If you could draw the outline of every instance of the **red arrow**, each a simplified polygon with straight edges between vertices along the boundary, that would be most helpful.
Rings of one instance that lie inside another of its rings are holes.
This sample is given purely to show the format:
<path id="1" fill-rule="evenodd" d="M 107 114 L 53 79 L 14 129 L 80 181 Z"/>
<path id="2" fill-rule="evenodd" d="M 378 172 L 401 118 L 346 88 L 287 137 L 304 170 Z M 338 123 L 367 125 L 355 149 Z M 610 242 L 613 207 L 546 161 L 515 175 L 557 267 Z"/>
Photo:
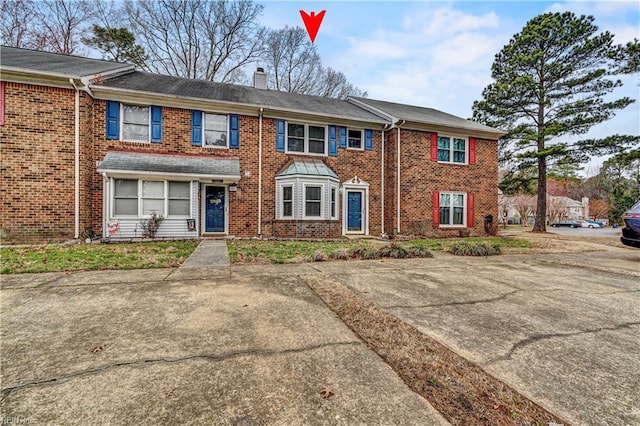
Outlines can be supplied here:
<path id="1" fill-rule="evenodd" d="M 302 18 L 305 25 L 307 31 L 312 43 L 314 43 L 317 34 L 320 26 L 324 17 L 326 11 L 322 10 L 317 16 L 314 12 L 310 12 L 310 15 L 304 11 L 300 9 L 300 14 Z"/>

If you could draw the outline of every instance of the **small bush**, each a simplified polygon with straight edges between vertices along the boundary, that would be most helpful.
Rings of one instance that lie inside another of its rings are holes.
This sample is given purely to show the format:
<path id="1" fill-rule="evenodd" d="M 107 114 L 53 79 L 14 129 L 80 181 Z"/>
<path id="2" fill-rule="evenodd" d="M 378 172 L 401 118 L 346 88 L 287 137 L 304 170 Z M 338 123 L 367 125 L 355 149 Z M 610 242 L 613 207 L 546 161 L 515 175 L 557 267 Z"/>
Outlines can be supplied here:
<path id="1" fill-rule="evenodd" d="M 325 261 L 327 260 L 327 256 L 325 254 L 322 250 L 318 250 L 314 252 L 312 256 L 312 260 L 315 262 L 320 262 Z"/>
<path id="2" fill-rule="evenodd" d="M 362 259 L 369 260 L 378 259 L 382 256 L 379 250 L 373 247 L 365 247 L 360 251 L 360 255 Z"/>
<path id="3" fill-rule="evenodd" d="M 380 249 L 380 256 L 382 257 L 401 258 L 405 258 L 409 257 L 407 250 L 403 247 L 396 243 L 392 243 L 387 246 Z"/>
<path id="4" fill-rule="evenodd" d="M 501 253 L 500 247 L 496 245 L 491 245 L 484 243 L 473 243 L 462 241 L 454 243 L 449 250 L 452 254 L 462 256 L 484 256 L 497 255 Z"/>
<path id="5" fill-rule="evenodd" d="M 407 257 L 414 258 L 432 258 L 433 254 L 425 247 L 413 246 L 415 245 L 410 245 L 405 247 L 405 249 L 407 253 Z"/>
<path id="6" fill-rule="evenodd" d="M 153 212 L 151 216 L 147 219 L 145 219 L 140 222 L 142 228 L 143 238 L 154 238 L 160 226 L 164 219 L 163 215 L 158 215 L 157 213 Z"/>
<path id="7" fill-rule="evenodd" d="M 349 259 L 350 255 L 349 251 L 346 247 L 342 247 L 335 250 L 329 254 L 329 258 L 333 260 L 345 260 Z"/>

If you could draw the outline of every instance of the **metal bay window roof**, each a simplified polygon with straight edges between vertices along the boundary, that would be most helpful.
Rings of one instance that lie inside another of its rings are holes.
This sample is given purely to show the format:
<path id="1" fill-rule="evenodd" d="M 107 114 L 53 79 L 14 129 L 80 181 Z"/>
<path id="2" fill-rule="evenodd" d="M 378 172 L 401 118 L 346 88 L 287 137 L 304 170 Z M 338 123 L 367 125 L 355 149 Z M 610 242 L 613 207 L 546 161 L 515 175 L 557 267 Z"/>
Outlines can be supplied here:
<path id="1" fill-rule="evenodd" d="M 304 159 L 294 159 L 277 174 L 277 177 L 293 176 L 297 175 L 334 178 L 335 179 L 339 179 L 336 173 L 323 162 L 318 160 Z"/>

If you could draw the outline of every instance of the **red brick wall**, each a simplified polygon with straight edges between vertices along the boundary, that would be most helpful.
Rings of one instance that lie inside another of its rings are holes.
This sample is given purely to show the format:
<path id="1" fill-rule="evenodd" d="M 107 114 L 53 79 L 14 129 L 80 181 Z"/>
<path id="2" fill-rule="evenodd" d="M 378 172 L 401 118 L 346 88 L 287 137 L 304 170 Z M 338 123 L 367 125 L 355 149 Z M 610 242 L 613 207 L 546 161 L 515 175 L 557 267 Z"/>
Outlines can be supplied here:
<path id="1" fill-rule="evenodd" d="M 2 175 L 0 225 L 3 239 L 19 241 L 73 238 L 74 215 L 74 90 L 6 83 L 5 124 L 0 127 L 2 142 L 0 163 Z M 105 134 L 106 102 L 81 93 L 81 152 L 80 229 L 84 235 L 100 234 L 102 221 L 103 185 L 102 176 L 96 172 L 96 161 L 101 161 L 108 150 L 117 149 L 172 154 L 191 154 L 216 157 L 232 156 L 240 159 L 241 178 L 236 191 L 229 193 L 229 235 L 248 237 L 258 235 L 258 147 L 259 119 L 255 116 L 241 116 L 240 149 L 216 149 L 191 146 L 191 110 L 163 107 L 163 143 L 136 143 L 107 140 Z M 436 191 L 468 191 L 475 193 L 476 215 L 474 234 L 483 233 L 483 216 L 497 211 L 497 142 L 477 140 L 477 165 L 438 164 L 430 160 L 429 133 L 402 129 L 401 134 L 401 234 L 456 235 L 458 231 L 434 228 L 431 217 L 431 192 Z M 268 237 L 336 237 L 341 235 L 342 195 L 339 200 L 340 212 L 339 221 L 275 221 L 275 175 L 295 156 L 275 151 L 276 119 L 263 118 L 262 235 Z M 340 184 L 356 176 L 369 183 L 369 226 L 371 235 L 381 235 L 381 131 L 374 131 L 374 151 L 338 150 L 338 157 L 307 157 L 321 159 L 339 175 Z M 390 233 L 396 230 L 397 129 L 385 132 L 385 232 Z"/>
<path id="2" fill-rule="evenodd" d="M 74 238 L 74 90 L 5 82 L 5 122 L 0 128 L 0 178 L 2 182 L 0 189 L 1 204 L 0 215 L 0 227 L 2 239 L 8 242 L 50 241 Z"/>
<path id="3" fill-rule="evenodd" d="M 431 160 L 430 133 L 403 129 L 401 133 L 401 234 L 423 234 L 433 236 L 458 236 L 458 229 L 434 228 L 432 217 L 432 191 L 450 191 L 471 192 L 475 194 L 475 225 L 471 231 L 472 235 L 484 235 L 484 216 L 490 214 L 495 216 L 497 209 L 498 160 L 497 141 L 476 139 L 476 152 L 477 162 L 473 165 L 442 164 Z"/>

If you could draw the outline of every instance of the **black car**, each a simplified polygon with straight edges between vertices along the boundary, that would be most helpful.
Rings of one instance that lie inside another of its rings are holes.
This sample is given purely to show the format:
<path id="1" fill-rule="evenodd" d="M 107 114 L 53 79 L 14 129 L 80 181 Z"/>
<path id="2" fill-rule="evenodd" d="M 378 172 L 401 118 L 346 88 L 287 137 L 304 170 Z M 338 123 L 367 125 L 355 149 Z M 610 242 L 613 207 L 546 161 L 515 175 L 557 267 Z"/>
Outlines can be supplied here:
<path id="1" fill-rule="evenodd" d="M 626 226 L 623 228 L 622 233 L 621 242 L 626 245 L 640 248 L 640 201 L 624 214 L 623 218 Z"/>
<path id="2" fill-rule="evenodd" d="M 555 222 L 550 225 L 552 227 L 567 227 L 576 228 L 581 226 L 577 221 L 569 220 L 563 220 L 565 221 Z"/>

